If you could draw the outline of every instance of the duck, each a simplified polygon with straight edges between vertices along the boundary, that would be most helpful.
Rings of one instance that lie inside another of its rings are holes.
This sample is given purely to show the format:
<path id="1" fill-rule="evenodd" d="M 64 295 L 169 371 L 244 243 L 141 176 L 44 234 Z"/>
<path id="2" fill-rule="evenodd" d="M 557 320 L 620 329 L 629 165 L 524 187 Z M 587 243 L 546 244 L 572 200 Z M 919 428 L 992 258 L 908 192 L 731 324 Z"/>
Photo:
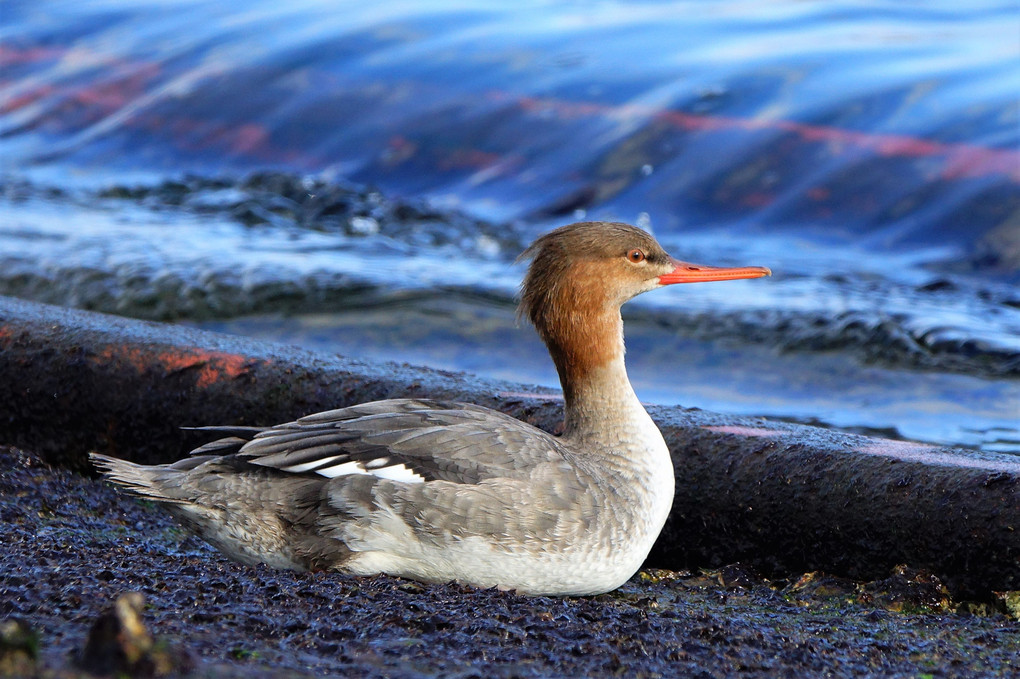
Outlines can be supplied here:
<path id="1" fill-rule="evenodd" d="M 149 466 L 94 453 L 91 460 L 110 482 L 169 511 L 182 524 L 235 561 L 301 571 L 333 570 L 360 576 L 385 574 L 427 583 L 457 582 L 479 588 L 497 588 L 527 595 L 582 596 L 604 593 L 620 586 L 640 569 L 666 521 L 674 498 L 673 462 L 662 435 L 636 395 L 627 375 L 621 306 L 636 295 L 672 284 L 756 278 L 772 274 L 767 267 L 709 267 L 676 260 L 645 230 L 620 222 L 581 222 L 560 227 L 538 237 L 518 258 L 530 262 L 521 286 L 518 313 L 534 325 L 558 372 L 564 400 L 564 422 L 557 436 L 501 412 L 470 403 L 410 398 L 375 401 L 309 415 L 292 422 L 264 427 L 212 426 L 216 438 L 177 462 Z"/>

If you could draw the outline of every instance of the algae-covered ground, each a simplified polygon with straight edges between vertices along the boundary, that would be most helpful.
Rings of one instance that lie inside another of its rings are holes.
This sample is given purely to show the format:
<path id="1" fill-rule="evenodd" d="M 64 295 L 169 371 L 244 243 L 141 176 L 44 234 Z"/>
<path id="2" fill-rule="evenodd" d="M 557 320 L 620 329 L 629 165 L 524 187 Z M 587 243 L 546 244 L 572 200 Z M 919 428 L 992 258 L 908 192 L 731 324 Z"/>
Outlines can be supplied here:
<path id="1" fill-rule="evenodd" d="M 99 616 L 128 591 L 144 594 L 143 620 L 156 642 L 151 652 L 164 660 L 135 665 L 135 670 L 222 677 L 316 676 L 383 677 L 538 677 L 563 676 L 688 677 L 1020 677 L 1020 623 L 990 605 L 953 602 L 935 577 L 903 567 L 881 582 L 858 583 L 816 573 L 769 581 L 738 565 L 695 574 L 645 570 L 617 592 L 586 598 L 527 597 L 493 590 L 475 590 L 457 585 L 429 586 L 388 577 L 358 578 L 332 573 L 301 574 L 237 565 L 182 531 L 156 507 L 126 497 L 99 481 L 50 467 L 29 452 L 0 447 L 0 626 L 6 631 L 19 619 L 36 641 L 0 643 L 0 672 L 30 672 L 49 677 L 79 676 L 78 659 Z"/>

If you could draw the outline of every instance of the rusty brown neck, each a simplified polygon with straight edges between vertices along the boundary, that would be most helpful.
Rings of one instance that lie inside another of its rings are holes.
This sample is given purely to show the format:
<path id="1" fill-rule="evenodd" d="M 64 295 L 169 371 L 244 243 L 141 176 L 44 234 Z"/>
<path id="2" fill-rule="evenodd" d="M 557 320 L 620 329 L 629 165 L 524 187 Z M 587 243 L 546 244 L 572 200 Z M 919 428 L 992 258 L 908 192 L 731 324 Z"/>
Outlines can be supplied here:
<path id="1" fill-rule="evenodd" d="M 626 371 L 624 359 L 623 323 L 618 309 L 614 308 L 575 316 L 570 322 L 539 329 L 558 371 L 565 398 L 565 434 L 586 437 L 597 436 L 607 430 L 607 418 L 625 420 L 637 409 L 643 411 L 632 389 Z"/>

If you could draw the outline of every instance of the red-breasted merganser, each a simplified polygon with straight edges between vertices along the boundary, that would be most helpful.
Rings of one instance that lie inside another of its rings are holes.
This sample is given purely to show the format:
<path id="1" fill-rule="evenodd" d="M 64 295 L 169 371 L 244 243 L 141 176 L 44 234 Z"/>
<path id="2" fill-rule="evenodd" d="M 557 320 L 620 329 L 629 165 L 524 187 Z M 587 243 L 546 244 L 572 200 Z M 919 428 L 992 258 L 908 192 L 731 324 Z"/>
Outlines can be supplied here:
<path id="1" fill-rule="evenodd" d="M 500 412 L 472 404 L 412 399 L 380 401 L 324 412 L 272 427 L 212 428 L 230 435 L 194 450 L 190 457 L 169 465 L 143 466 L 96 454 L 93 459 L 112 481 L 145 498 L 160 503 L 197 534 L 237 561 L 291 569 L 332 569 L 362 575 L 385 573 L 427 582 L 457 581 L 480 587 L 498 587 L 531 594 L 586 595 L 614 590 L 638 570 L 668 517 L 674 493 L 673 465 L 664 439 L 634 393 L 625 369 L 621 304 L 640 293 L 669 284 L 759 277 L 771 274 L 765 267 L 716 268 L 673 260 L 648 233 L 623 223 L 587 222 L 562 227 L 538 238 L 520 257 L 532 260 L 521 288 L 520 313 L 530 319 L 547 346 L 558 371 L 565 399 L 565 427 L 558 438 Z"/>

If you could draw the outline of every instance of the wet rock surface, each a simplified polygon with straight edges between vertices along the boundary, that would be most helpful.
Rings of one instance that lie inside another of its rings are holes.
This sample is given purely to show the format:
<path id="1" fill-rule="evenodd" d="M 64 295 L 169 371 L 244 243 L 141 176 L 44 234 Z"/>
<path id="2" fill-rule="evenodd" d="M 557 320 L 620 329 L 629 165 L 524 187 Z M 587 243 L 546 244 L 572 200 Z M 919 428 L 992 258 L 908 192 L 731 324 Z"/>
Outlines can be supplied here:
<path id="1" fill-rule="evenodd" d="M 1020 503 L 1020 465 L 1015 457 L 872 438 L 756 418 L 741 418 L 695 409 L 655 406 L 648 408 L 671 450 L 678 491 L 668 522 L 649 557 L 649 565 L 676 570 L 743 562 L 774 579 L 819 570 L 861 580 L 882 579 L 900 563 L 926 569 L 937 575 L 955 597 L 990 601 L 994 591 L 1020 591 Z M 407 365 L 368 362 L 185 328 L 146 323 L 0 298 L 0 441 L 32 450 L 49 462 L 94 475 L 86 453 L 95 451 L 147 464 L 176 460 L 206 440 L 179 427 L 213 422 L 258 425 L 286 422 L 309 413 L 387 398 L 435 398 L 475 403 L 494 408 L 555 434 L 563 421 L 561 402 L 537 396 L 532 386 Z"/>
<path id="2" fill-rule="evenodd" d="M 128 591 L 143 594 L 147 605 L 140 612 L 155 648 L 179 648 L 196 663 L 191 676 L 247 677 L 331 675 L 365 677 L 691 676 L 696 677 L 749 676 L 1012 677 L 1020 670 L 1020 623 L 993 607 L 951 601 L 936 577 L 906 566 L 882 580 L 865 583 L 814 573 L 781 581 L 768 581 L 740 564 L 697 574 L 645 570 L 616 592 L 589 598 L 524 597 L 494 590 L 474 590 L 457 585 L 429 586 L 388 577 L 358 578 L 332 573 L 301 574 L 235 565 L 183 531 L 156 507 L 125 497 L 103 483 L 48 465 L 26 451 L 0 447 L 0 621 L 22 620 L 38 638 L 37 671 L 43 677 L 78 676 L 84 671 L 74 665 L 98 620 Z"/>

